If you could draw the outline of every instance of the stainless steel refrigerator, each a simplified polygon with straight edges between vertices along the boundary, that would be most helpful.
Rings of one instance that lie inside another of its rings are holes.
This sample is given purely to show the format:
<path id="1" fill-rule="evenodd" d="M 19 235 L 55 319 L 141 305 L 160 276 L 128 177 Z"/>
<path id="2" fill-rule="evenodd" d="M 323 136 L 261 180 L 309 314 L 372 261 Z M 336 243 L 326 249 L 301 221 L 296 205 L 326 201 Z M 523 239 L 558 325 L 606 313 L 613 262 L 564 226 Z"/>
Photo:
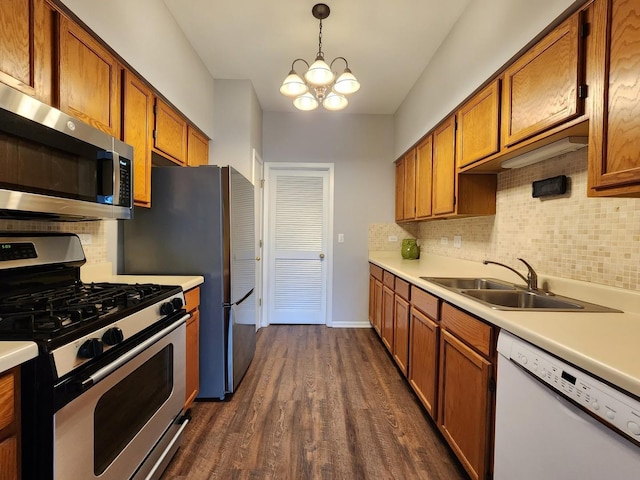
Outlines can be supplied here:
<path id="1" fill-rule="evenodd" d="M 256 318 L 255 271 L 256 265 L 254 215 L 254 189 L 252 183 L 232 168 L 207 165 L 196 167 L 152 167 L 152 209 L 136 208 L 133 220 L 123 222 L 124 274 L 139 274 L 202 275 L 206 281 L 201 285 L 200 322 L 200 388 L 198 399 L 222 399 L 237 388 L 253 357 L 255 348 Z"/>

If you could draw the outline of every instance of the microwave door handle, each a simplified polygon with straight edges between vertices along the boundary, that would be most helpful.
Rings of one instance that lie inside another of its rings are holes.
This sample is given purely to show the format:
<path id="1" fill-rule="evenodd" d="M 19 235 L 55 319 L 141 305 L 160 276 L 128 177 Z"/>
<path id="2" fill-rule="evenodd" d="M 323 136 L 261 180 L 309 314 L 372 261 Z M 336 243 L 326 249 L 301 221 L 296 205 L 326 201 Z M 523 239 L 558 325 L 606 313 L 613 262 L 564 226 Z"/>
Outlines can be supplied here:
<path id="1" fill-rule="evenodd" d="M 112 157 L 113 167 L 112 171 L 113 171 L 112 183 L 113 187 L 113 192 L 111 192 L 113 196 L 113 205 L 120 205 L 121 197 L 120 199 L 121 185 L 121 174 L 120 157 L 118 153 L 114 151 L 111 152 Z"/>

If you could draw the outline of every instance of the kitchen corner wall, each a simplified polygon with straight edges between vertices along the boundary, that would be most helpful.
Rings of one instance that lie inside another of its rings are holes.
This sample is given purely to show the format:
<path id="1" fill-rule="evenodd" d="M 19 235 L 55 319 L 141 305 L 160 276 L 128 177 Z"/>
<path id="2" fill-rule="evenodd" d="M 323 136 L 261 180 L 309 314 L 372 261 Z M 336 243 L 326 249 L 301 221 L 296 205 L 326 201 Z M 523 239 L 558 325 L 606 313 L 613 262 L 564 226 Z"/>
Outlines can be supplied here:
<path id="1" fill-rule="evenodd" d="M 519 270 L 524 269 L 517 257 L 524 258 L 541 274 L 584 281 L 632 290 L 640 290 L 640 199 L 590 198 L 586 196 L 587 172 L 587 148 L 520 169 L 506 171 L 498 175 L 496 216 L 423 222 L 414 225 L 374 224 L 369 227 L 369 250 L 400 250 L 401 239 L 407 237 L 419 238 L 423 252 L 477 261 L 489 259 L 505 263 Z M 569 178 L 569 189 L 566 195 L 542 198 L 532 198 L 532 181 L 566 174 Z M 453 238 L 456 234 L 462 237 L 461 248 L 453 248 Z M 398 243 L 387 242 L 388 235 L 398 235 Z M 448 243 L 441 243 L 444 237 Z"/>

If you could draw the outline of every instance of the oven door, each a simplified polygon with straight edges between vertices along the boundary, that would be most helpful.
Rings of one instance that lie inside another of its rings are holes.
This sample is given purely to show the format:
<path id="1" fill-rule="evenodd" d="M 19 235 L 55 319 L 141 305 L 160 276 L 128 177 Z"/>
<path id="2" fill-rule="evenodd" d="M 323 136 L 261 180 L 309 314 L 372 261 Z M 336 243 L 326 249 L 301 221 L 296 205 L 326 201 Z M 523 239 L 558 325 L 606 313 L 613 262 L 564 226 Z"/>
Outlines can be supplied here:
<path id="1" fill-rule="evenodd" d="M 178 425 L 185 399 L 185 334 L 188 315 L 184 315 L 123 354 L 111 363 L 92 372 L 86 372 L 78 385 L 91 385 L 86 390 L 54 414 L 54 466 L 56 479 L 129 479 L 140 469 L 145 471 L 143 477 L 153 478 L 163 472 L 157 467 L 167 463 L 171 456 L 166 453 L 177 449 L 176 441 L 186 424 Z"/>

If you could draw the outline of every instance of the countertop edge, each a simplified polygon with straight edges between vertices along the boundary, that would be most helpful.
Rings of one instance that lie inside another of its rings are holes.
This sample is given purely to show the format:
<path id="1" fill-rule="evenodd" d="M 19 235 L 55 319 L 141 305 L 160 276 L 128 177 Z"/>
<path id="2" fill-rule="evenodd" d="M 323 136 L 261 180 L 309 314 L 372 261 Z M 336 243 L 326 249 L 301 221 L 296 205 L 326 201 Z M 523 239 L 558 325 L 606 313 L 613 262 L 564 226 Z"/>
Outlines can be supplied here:
<path id="1" fill-rule="evenodd" d="M 4 372 L 12 368 L 28 361 L 38 356 L 38 348 L 36 343 L 28 341 L 0 341 L 0 373 Z"/>

